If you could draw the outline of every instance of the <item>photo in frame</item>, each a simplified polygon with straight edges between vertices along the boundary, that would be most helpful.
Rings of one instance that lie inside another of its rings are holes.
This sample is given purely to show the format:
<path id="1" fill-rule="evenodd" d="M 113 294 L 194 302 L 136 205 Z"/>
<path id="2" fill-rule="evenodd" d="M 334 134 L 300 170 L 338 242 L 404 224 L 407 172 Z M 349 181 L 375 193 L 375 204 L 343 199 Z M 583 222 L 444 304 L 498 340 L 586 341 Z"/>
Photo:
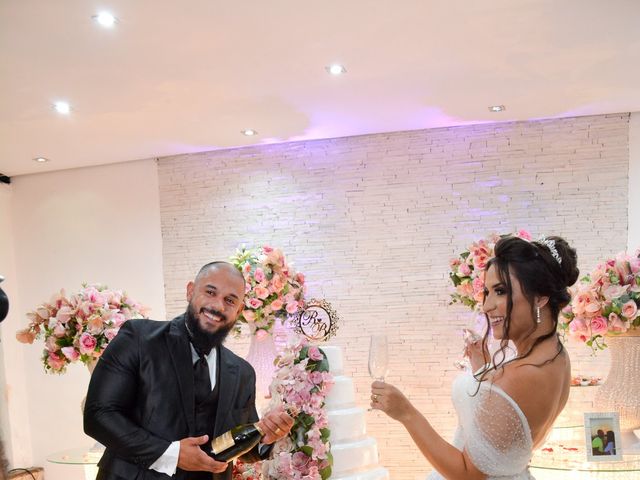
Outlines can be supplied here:
<path id="1" fill-rule="evenodd" d="M 619 415 L 615 412 L 586 412 L 584 415 L 584 421 L 587 461 L 618 461 L 622 460 L 621 444 L 621 437 L 619 423 Z"/>

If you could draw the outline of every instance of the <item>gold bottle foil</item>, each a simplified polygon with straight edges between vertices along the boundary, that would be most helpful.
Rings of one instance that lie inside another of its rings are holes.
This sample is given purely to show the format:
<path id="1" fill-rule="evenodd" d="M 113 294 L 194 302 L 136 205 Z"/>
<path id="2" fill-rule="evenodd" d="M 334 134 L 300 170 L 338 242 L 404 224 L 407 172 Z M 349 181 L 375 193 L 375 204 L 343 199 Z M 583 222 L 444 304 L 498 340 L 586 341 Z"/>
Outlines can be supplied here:
<path id="1" fill-rule="evenodd" d="M 231 431 L 229 431 L 215 438 L 212 442 L 212 450 L 214 454 L 218 454 L 235 445 L 235 443 Z"/>

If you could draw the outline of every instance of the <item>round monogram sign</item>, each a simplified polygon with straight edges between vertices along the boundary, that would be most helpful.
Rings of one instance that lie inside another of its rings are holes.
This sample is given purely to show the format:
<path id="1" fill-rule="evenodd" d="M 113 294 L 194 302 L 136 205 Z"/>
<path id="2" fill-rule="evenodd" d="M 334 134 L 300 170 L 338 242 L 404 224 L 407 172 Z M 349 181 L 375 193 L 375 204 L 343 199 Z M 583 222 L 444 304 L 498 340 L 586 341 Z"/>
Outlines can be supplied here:
<path id="1" fill-rule="evenodd" d="M 323 341 L 327 340 L 336 334 L 339 317 L 335 311 L 327 301 L 322 300 L 313 299 L 308 301 L 304 309 L 298 312 L 295 321 L 295 331 L 303 335 L 313 341 Z"/>

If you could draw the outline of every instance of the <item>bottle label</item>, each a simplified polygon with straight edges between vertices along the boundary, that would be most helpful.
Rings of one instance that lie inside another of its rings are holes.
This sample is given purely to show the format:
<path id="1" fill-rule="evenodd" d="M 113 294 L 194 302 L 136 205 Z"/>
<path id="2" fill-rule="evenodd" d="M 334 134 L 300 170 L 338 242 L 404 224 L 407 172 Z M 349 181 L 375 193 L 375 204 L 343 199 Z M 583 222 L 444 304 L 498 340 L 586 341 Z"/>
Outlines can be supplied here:
<path id="1" fill-rule="evenodd" d="M 235 443 L 231 431 L 229 431 L 215 438 L 212 442 L 212 450 L 214 454 L 218 454 L 222 452 L 235 445 Z"/>

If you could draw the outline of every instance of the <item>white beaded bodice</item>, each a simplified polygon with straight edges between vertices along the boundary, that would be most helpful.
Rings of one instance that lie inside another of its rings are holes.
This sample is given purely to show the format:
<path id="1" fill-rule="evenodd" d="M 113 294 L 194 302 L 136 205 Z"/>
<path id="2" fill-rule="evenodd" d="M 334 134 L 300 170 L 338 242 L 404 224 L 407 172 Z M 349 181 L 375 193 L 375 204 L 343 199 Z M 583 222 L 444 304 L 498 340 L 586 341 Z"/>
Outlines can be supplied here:
<path id="1" fill-rule="evenodd" d="M 500 388 L 487 381 L 481 383 L 478 391 L 478 383 L 471 374 L 460 375 L 454 382 L 452 389 L 452 399 L 458 416 L 459 424 L 452 443 L 459 451 L 466 450 L 474 465 L 487 476 L 487 480 L 529 480 L 533 478 L 527 469 L 532 454 L 533 446 L 529 424 L 524 414 L 516 402 Z M 438 480 L 445 479 L 438 472 L 433 472 L 427 480 Z"/>

